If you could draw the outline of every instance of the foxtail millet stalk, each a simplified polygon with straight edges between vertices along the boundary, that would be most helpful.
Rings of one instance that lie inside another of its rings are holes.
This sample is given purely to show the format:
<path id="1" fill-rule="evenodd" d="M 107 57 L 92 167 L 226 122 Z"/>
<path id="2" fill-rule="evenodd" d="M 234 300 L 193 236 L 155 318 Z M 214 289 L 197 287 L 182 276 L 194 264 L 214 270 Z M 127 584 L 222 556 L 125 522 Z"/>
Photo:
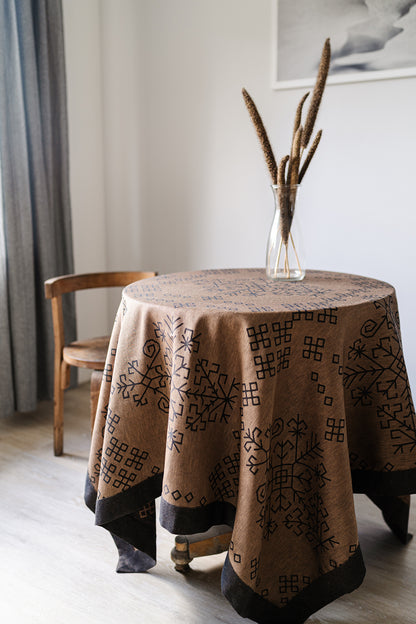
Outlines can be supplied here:
<path id="1" fill-rule="evenodd" d="M 299 184 L 300 184 L 306 172 L 314 154 L 319 144 L 322 134 L 322 130 L 319 130 L 313 142 L 300 171 L 299 176 Z"/>
<path id="2" fill-rule="evenodd" d="M 303 130 L 302 126 L 299 126 L 295 134 L 292 146 L 291 156 L 290 156 L 288 172 L 287 180 L 287 184 L 292 185 L 298 184 L 300 161 L 300 155 L 301 145 Z"/>
<path id="3" fill-rule="evenodd" d="M 280 160 L 278 168 L 277 183 L 280 186 L 284 186 L 286 183 L 286 165 L 289 160 L 289 155 L 286 155 Z"/>
<path id="4" fill-rule="evenodd" d="M 290 195 L 289 190 L 286 184 L 286 166 L 290 158 L 288 154 L 280 160 L 278 168 L 278 177 L 277 181 L 278 187 L 278 200 L 280 208 L 280 219 L 281 237 L 284 243 L 287 244 L 288 235 L 290 230 L 291 221 L 290 216 L 290 203 L 289 205 Z M 280 253 L 281 249 L 280 248 L 278 256 L 280 259 Z"/>
<path id="5" fill-rule="evenodd" d="M 262 148 L 272 181 L 272 184 L 276 184 L 277 176 L 277 167 L 274 155 L 267 133 L 260 115 L 254 102 L 248 92 L 243 87 L 242 92 L 248 110 L 256 130 Z"/>
<path id="6" fill-rule="evenodd" d="M 297 107 L 295 117 L 293 129 L 292 140 L 292 145 L 295 138 L 296 132 L 301 124 L 301 121 L 303 106 L 310 93 L 311 92 L 307 92 L 301 99 Z"/>
<path id="7" fill-rule="evenodd" d="M 325 42 L 322 52 L 319 67 L 318 73 L 308 112 L 304 126 L 304 131 L 302 139 L 302 147 L 304 150 L 307 146 L 311 137 L 317 116 L 325 86 L 330 64 L 331 51 L 329 37 Z"/>

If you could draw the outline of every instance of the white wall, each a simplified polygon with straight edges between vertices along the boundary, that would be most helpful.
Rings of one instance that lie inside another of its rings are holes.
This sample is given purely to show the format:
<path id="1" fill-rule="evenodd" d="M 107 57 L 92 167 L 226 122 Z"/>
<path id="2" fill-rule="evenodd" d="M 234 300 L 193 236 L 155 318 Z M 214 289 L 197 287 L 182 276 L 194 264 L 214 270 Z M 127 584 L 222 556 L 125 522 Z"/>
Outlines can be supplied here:
<path id="1" fill-rule="evenodd" d="M 75 272 L 104 271 L 107 261 L 106 240 L 107 225 L 104 212 L 104 178 L 103 117 L 101 90 L 101 69 L 102 65 L 101 46 L 100 0 L 63 0 L 66 56 L 70 155 L 70 177 L 75 267 Z M 80 338 L 87 336 L 105 334 L 107 330 L 107 298 L 105 292 L 98 292 L 94 298 L 88 293 L 80 293 L 77 297 L 78 334 Z"/>
<path id="2" fill-rule="evenodd" d="M 108 269 L 141 266 L 165 272 L 197 268 L 264 265 L 266 237 L 272 216 L 272 198 L 263 158 L 241 96 L 241 88 L 245 86 L 257 102 L 278 157 L 288 150 L 295 108 L 304 90 L 274 91 L 270 88 L 271 58 L 271 0 L 100 0 L 64 0 L 69 90 L 75 248 L 78 266 L 85 268 L 90 259 L 81 240 L 91 239 L 92 222 L 86 220 L 84 192 L 94 195 L 91 214 L 100 214 L 106 227 L 105 262 Z M 416 383 L 416 334 L 411 311 L 416 302 L 414 270 L 416 263 L 415 239 L 416 217 L 412 172 L 414 167 L 416 78 L 327 86 L 317 126 L 324 129 L 323 139 L 303 185 L 303 225 L 308 237 L 308 267 L 353 272 L 380 278 L 395 284 L 398 295 L 406 360 L 414 388 Z M 102 136 L 86 123 L 81 130 L 80 100 L 82 87 L 92 94 L 88 106 L 103 118 Z M 104 159 L 94 163 L 90 187 L 84 175 L 85 150 L 93 150 Z M 100 63 L 102 74 L 86 87 L 80 75 L 95 74 Z M 81 16 L 91 17 L 94 12 L 98 21 L 81 26 Z M 96 38 L 101 37 L 101 59 L 96 60 Z M 101 260 L 102 239 L 97 241 L 97 259 Z M 91 30 L 92 42 L 84 34 L 84 27 Z M 101 203 L 101 192 L 105 195 L 105 209 Z"/>
<path id="3" fill-rule="evenodd" d="M 141 86 L 140 14 L 141 3 L 135 0 L 63 0 L 67 74 L 70 152 L 70 165 L 75 267 L 76 272 L 102 271 L 142 267 L 147 268 L 138 239 L 141 228 L 141 180 L 143 167 L 141 162 L 142 142 L 140 128 L 145 119 L 140 110 Z M 119 292 L 94 292 L 77 293 L 78 334 L 80 338 L 93 335 L 104 335 L 110 331 L 120 297 Z"/>

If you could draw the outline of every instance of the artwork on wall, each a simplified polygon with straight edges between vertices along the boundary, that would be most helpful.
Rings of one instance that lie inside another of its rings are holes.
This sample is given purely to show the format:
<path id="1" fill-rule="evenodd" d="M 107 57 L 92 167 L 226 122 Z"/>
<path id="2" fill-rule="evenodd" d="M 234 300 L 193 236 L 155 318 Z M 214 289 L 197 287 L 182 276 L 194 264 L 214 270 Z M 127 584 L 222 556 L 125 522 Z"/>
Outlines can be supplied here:
<path id="1" fill-rule="evenodd" d="M 273 30 L 273 87 L 277 89 L 304 87 L 313 85 L 323 44 L 328 36 L 331 40 L 332 58 L 328 83 L 341 83 L 410 76 L 416 75 L 416 0 L 313 0 L 274 0 Z"/>

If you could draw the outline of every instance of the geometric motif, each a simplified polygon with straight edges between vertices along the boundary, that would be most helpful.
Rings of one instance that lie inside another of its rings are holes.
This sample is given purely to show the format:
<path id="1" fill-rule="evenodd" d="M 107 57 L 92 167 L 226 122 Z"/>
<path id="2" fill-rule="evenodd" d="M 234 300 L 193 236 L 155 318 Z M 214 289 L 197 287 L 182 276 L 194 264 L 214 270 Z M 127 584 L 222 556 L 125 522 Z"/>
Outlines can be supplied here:
<path id="1" fill-rule="evenodd" d="M 304 358 L 308 359 L 312 356 L 315 361 L 322 361 L 322 351 L 324 347 L 325 343 L 325 339 L 321 338 L 317 338 L 316 342 L 313 342 L 313 338 L 310 336 L 306 336 L 304 339 L 304 344 L 306 348 L 303 350 L 302 354 Z"/>
<path id="2" fill-rule="evenodd" d="M 117 489 L 121 488 L 123 491 L 129 489 L 138 476 L 138 472 L 143 468 L 144 462 L 148 459 L 149 453 L 146 451 L 141 451 L 135 447 L 130 448 L 128 444 L 124 442 L 120 442 L 118 438 L 112 436 L 106 445 L 104 456 L 102 456 L 102 448 L 97 454 L 98 462 L 94 465 L 94 470 L 98 473 L 105 483 Z M 107 425 L 108 430 L 113 430 L 120 419 L 116 414 L 111 413 Z M 126 468 L 133 468 L 133 472 L 129 472 Z M 92 481 L 95 482 L 95 476 L 91 476 Z M 159 469 L 154 466 L 154 471 Z M 124 465 L 116 466 L 121 463 Z"/>
<path id="3" fill-rule="evenodd" d="M 120 463 L 123 457 L 123 453 L 127 450 L 128 446 L 125 442 L 119 443 L 119 440 L 113 436 L 110 440 L 105 450 L 107 457 L 113 458 L 116 462 Z"/>
<path id="4" fill-rule="evenodd" d="M 113 369 L 113 365 L 111 364 L 106 363 L 103 372 L 103 380 L 107 383 L 111 382 Z"/>
<path id="5" fill-rule="evenodd" d="M 296 574 L 289 575 L 279 575 L 279 589 L 280 593 L 287 593 L 288 591 L 298 593 L 306 585 L 310 584 L 310 577 L 304 576 L 299 577 L 300 576 Z M 303 586 L 298 586 L 300 582 Z"/>
<path id="6" fill-rule="evenodd" d="M 252 352 L 262 352 L 253 357 L 253 361 L 256 367 L 256 375 L 258 379 L 264 379 L 267 377 L 274 377 L 280 370 L 289 368 L 289 359 L 291 352 L 290 345 L 276 350 L 273 347 L 279 347 L 284 344 L 291 342 L 292 334 L 293 322 L 289 321 L 281 322 L 277 321 L 272 323 L 271 329 L 267 323 L 259 324 L 257 327 L 253 326 L 246 329 L 249 340 L 250 347 Z"/>
<path id="7" fill-rule="evenodd" d="M 91 475 L 90 476 L 91 482 L 94 484 L 98 483 L 98 478 L 99 477 L 95 476 L 100 474 L 101 461 L 102 457 L 102 448 L 100 448 L 95 454 L 96 460 L 97 458 L 97 463 L 94 464 L 94 467 Z"/>
<path id="8" fill-rule="evenodd" d="M 336 314 L 334 313 L 339 309 L 335 308 L 332 308 L 334 309 L 325 309 L 318 313 L 317 317 L 317 321 L 320 323 L 324 323 L 327 321 L 331 324 L 337 324 L 338 319 Z"/>
<path id="9" fill-rule="evenodd" d="M 118 488 L 122 487 L 123 491 L 128 489 L 135 480 L 137 476 L 135 472 L 129 473 L 124 469 L 120 468 L 116 479 L 112 482 L 113 487 Z"/>
<path id="10" fill-rule="evenodd" d="M 283 349 L 279 349 L 276 353 L 276 360 L 274 353 L 267 353 L 264 360 L 261 355 L 254 356 L 254 363 L 257 369 L 256 371 L 257 379 L 265 379 L 266 375 L 269 377 L 273 377 L 283 369 L 288 368 L 289 366 L 290 347 L 286 347 Z"/>
<path id="11" fill-rule="evenodd" d="M 251 351 L 255 351 L 259 350 L 260 345 L 265 348 L 269 348 L 271 344 L 270 337 L 267 336 L 269 333 L 268 325 L 265 323 L 261 323 L 256 330 L 255 326 L 247 328 L 247 333 L 248 337 L 253 339 L 250 342 Z"/>
<path id="12" fill-rule="evenodd" d="M 299 320 L 308 321 L 313 321 L 314 319 L 314 313 L 311 311 L 300 311 L 298 312 L 293 312 L 292 315 L 292 321 L 301 321 Z"/>
<path id="13" fill-rule="evenodd" d="M 327 423 L 328 429 L 325 433 L 325 439 L 329 441 L 333 441 L 334 440 L 338 442 L 344 442 L 344 437 L 345 419 L 341 419 L 337 422 L 335 418 L 327 418 Z"/>
<path id="14" fill-rule="evenodd" d="M 106 419 L 106 429 L 108 433 L 112 434 L 115 432 L 116 426 L 119 422 L 120 421 L 120 417 L 116 414 L 112 412 L 111 408 L 108 408 Z"/>
<path id="15" fill-rule="evenodd" d="M 102 478 L 106 484 L 110 483 L 112 476 L 115 472 L 116 470 L 116 466 L 110 462 L 104 457 L 103 457 L 101 462 L 100 471 L 100 478 Z"/>
<path id="16" fill-rule="evenodd" d="M 289 575 L 279 575 L 279 592 L 282 594 L 291 594 L 298 593 L 301 591 L 311 583 L 311 580 L 309 576 L 294 574 Z M 280 602 L 282 606 L 288 603 L 291 596 L 283 596 Z"/>
<path id="17" fill-rule="evenodd" d="M 239 469 L 240 457 L 238 452 L 231 455 L 227 456 L 217 463 L 213 471 L 209 475 L 209 480 L 211 488 L 217 500 L 224 500 L 236 497 L 238 493 L 239 477 Z"/>
<path id="18" fill-rule="evenodd" d="M 293 321 L 283 321 L 281 322 L 274 322 L 272 325 L 274 336 L 274 342 L 275 346 L 279 346 L 283 343 L 291 342 L 292 335 L 290 331 L 293 327 Z"/>
<path id="19" fill-rule="evenodd" d="M 318 394 L 324 395 L 326 390 L 326 386 L 322 384 L 318 383 L 317 382 L 316 390 Z M 325 395 L 323 403 L 327 406 L 332 406 L 333 402 L 333 398 L 328 395 Z M 319 373 L 318 373 L 314 371 L 311 374 L 311 380 L 314 381 L 318 382 L 319 380 Z"/>
<path id="20" fill-rule="evenodd" d="M 254 363 L 257 369 L 256 374 L 258 379 L 265 379 L 266 375 L 272 378 L 276 373 L 276 366 L 274 365 L 275 357 L 273 353 L 267 353 L 263 359 L 262 356 L 258 355 L 254 357 Z"/>
<path id="21" fill-rule="evenodd" d="M 254 393 L 258 390 L 258 386 L 257 382 L 249 382 L 249 384 L 243 383 L 242 386 L 242 406 L 248 406 L 249 404 L 254 405 L 260 405 L 260 397 Z"/>
<path id="22" fill-rule="evenodd" d="M 130 457 L 127 458 L 125 462 L 126 466 L 131 467 L 133 466 L 136 471 L 140 471 L 143 468 L 144 462 L 148 457 L 148 451 L 140 451 L 137 447 L 133 447 L 130 452 Z"/>
<path id="23" fill-rule="evenodd" d="M 173 490 L 175 491 L 170 491 L 170 490 L 167 484 L 166 483 L 163 487 L 163 493 L 166 499 L 167 498 L 169 494 L 173 499 L 176 503 L 179 499 L 183 498 L 185 499 L 187 503 L 189 503 L 193 500 L 194 496 L 192 492 L 190 491 L 185 495 L 184 495 L 177 489 Z"/>

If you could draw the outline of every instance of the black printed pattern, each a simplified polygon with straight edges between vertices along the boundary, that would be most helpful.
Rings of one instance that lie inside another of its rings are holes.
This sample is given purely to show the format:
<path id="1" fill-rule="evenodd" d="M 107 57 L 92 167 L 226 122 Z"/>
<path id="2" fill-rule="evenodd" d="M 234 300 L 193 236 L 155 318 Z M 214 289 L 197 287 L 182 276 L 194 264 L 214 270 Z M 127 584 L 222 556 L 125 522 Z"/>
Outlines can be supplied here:
<path id="1" fill-rule="evenodd" d="M 413 453 L 416 448 L 416 420 L 402 350 L 397 310 L 391 297 L 373 304 L 376 312 L 373 318 L 369 318 L 361 327 L 360 336 L 348 347 L 347 360 L 344 364 L 343 371 L 344 386 L 348 391 L 354 407 L 369 408 L 375 404 L 380 428 L 389 432 L 395 454 Z"/>
<path id="2" fill-rule="evenodd" d="M 125 400 L 133 400 L 136 406 L 146 406 L 149 395 L 160 397 L 157 404 L 161 413 L 169 414 L 168 449 L 179 451 L 182 444 L 184 432 L 179 430 L 175 423 L 184 412 L 184 405 L 187 405 L 185 427 L 192 431 L 205 430 L 209 423 L 220 422 L 228 422 L 231 413 L 239 398 L 240 382 L 223 372 L 218 364 L 202 357 L 196 359 L 195 368 L 191 371 L 188 364 L 188 358 L 191 353 L 198 353 L 200 346 L 200 334 L 195 335 L 194 330 L 185 327 L 179 317 L 166 316 L 163 320 L 154 324 L 155 339 L 148 339 L 142 350 L 144 359 L 129 361 L 128 374 L 120 374 L 114 390 Z M 256 384 L 250 383 L 244 387 L 244 403 L 257 404 Z"/>
<path id="3" fill-rule="evenodd" d="M 299 311 L 291 313 L 291 320 L 283 320 L 270 323 L 265 322 L 255 326 L 251 326 L 246 329 L 258 380 L 262 380 L 276 375 L 282 370 L 288 369 L 293 351 L 291 343 L 295 324 L 299 321 L 315 321 L 319 323 L 328 323 L 335 326 L 338 321 L 337 308 L 314 312 L 310 311 Z M 301 354 L 303 358 L 321 362 L 325 346 L 325 338 L 306 335 L 304 339 L 304 345 Z"/>
<path id="4" fill-rule="evenodd" d="M 236 498 L 238 493 L 239 479 L 240 454 L 237 452 L 223 458 L 221 462 L 217 463 L 214 469 L 209 475 L 209 482 L 212 490 L 217 500 L 224 500 Z"/>
<path id="5" fill-rule="evenodd" d="M 255 476 L 261 469 L 265 481 L 257 488 L 257 500 L 260 506 L 260 513 L 257 521 L 263 530 L 263 537 L 268 540 L 275 531 L 283 526 L 298 537 L 305 536 L 314 549 L 321 551 L 331 549 L 338 543 L 331 533 L 327 518 L 328 514 L 319 491 L 330 481 L 322 458 L 323 454 L 322 445 L 314 432 L 309 433 L 305 420 L 298 414 L 286 423 L 281 419 L 275 419 L 272 430 L 269 428 L 263 431 L 256 426 L 253 430 L 247 429 L 242 433 L 243 447 L 246 453 L 245 462 L 251 473 Z"/>
<path id="6" fill-rule="evenodd" d="M 112 436 L 106 444 L 104 454 L 100 451 L 99 458 L 99 463 L 96 464 L 96 469 L 99 473 L 99 477 L 104 483 L 122 491 L 129 489 L 135 482 L 146 461 L 149 459 L 149 453 L 136 447 L 132 447 L 124 442 L 120 442 L 117 437 Z M 108 426 L 111 430 L 113 428 L 114 418 L 110 418 Z M 158 467 L 153 467 L 153 474 L 159 471 Z"/>
<path id="7" fill-rule="evenodd" d="M 247 328 L 247 333 L 251 350 L 253 354 L 253 360 L 256 370 L 256 375 L 258 380 L 262 380 L 268 377 L 273 377 L 283 369 L 289 368 L 291 349 L 290 344 L 292 337 L 291 331 L 293 327 L 292 321 L 285 321 L 283 322 L 275 322 L 270 325 L 265 323 Z"/>
<path id="8" fill-rule="evenodd" d="M 377 292 L 385 292 L 388 285 L 378 281 L 351 275 L 345 275 L 315 271 L 308 271 L 308 281 L 292 283 L 289 292 L 284 290 L 285 286 L 267 278 L 263 270 L 257 269 L 240 270 L 236 269 L 218 270 L 215 269 L 184 274 L 178 273 L 151 279 L 129 286 L 126 290 L 127 295 L 141 300 L 185 309 L 202 308 L 227 311 L 242 310 L 256 312 L 276 312 L 276 304 L 270 300 L 284 292 L 285 300 L 279 299 L 281 309 L 302 315 L 299 319 L 306 316 L 304 302 L 308 301 L 313 310 L 321 310 L 318 322 L 337 323 L 337 303 L 343 304 L 348 297 L 365 301 L 372 301 Z"/>
<path id="9" fill-rule="evenodd" d="M 289 575 L 279 575 L 279 592 L 282 596 L 280 602 L 281 606 L 288 604 L 289 600 L 292 598 L 293 594 L 297 594 L 301 591 L 311 583 L 311 577 L 301 574 L 291 574 Z"/>

